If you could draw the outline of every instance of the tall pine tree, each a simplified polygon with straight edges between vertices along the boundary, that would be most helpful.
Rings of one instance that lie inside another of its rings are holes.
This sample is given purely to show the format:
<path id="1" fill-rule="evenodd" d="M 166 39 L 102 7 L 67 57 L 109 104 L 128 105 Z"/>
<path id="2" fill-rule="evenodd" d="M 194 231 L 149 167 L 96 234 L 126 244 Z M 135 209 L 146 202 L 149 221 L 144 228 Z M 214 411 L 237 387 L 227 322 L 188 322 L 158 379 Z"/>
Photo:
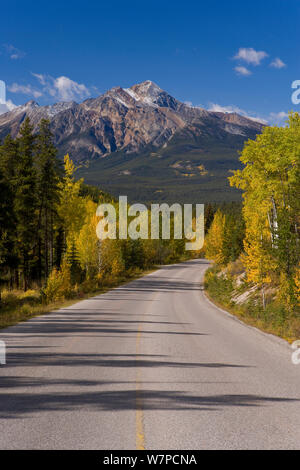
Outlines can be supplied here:
<path id="1" fill-rule="evenodd" d="M 59 182 L 62 172 L 57 156 L 57 151 L 53 143 L 53 136 L 50 130 L 50 121 L 42 119 L 39 126 L 39 132 L 37 138 L 37 162 L 38 170 L 37 191 L 39 202 L 39 230 L 38 253 L 39 279 L 42 275 L 42 257 L 44 262 L 43 270 L 46 279 L 52 269 L 54 261 L 54 227 L 57 220 L 57 207 L 59 200 Z"/>
<path id="2" fill-rule="evenodd" d="M 34 264 L 34 250 L 37 243 L 37 211 L 36 174 L 36 170 L 34 166 L 35 136 L 33 134 L 33 128 L 27 116 L 20 130 L 20 137 L 18 140 L 18 151 L 17 182 L 15 198 L 15 212 L 17 227 L 17 236 L 18 250 L 20 261 L 20 265 L 23 281 L 23 285 L 24 291 L 28 289 L 31 276 L 31 272 Z"/>
<path id="3" fill-rule="evenodd" d="M 17 182 L 16 179 L 16 170 L 18 159 L 18 143 L 8 135 L 0 147 L 0 258 L 1 272 L 5 277 L 5 279 L 10 281 L 11 288 L 17 276 L 18 258 L 16 250 L 17 243 L 16 234 L 16 220 L 14 212 L 14 202 Z"/>

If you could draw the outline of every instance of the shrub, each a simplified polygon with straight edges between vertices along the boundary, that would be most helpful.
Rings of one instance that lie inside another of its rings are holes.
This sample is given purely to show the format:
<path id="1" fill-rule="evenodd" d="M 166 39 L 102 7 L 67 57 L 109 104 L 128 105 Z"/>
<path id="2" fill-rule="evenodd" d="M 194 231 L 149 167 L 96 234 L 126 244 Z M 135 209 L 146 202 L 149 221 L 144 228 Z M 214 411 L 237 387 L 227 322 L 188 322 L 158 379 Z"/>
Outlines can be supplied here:
<path id="1" fill-rule="evenodd" d="M 295 308 L 297 303 L 296 290 L 294 280 L 283 273 L 281 273 L 280 276 L 280 282 L 277 297 L 280 303 L 284 305 L 287 309 L 289 311 L 293 310 L 294 306 Z"/>
<path id="2" fill-rule="evenodd" d="M 295 295 L 298 305 L 300 305 L 300 265 L 296 270 L 294 279 L 295 289 Z"/>
<path id="3" fill-rule="evenodd" d="M 60 271 L 55 268 L 52 271 L 47 281 L 47 285 L 45 289 L 44 288 L 44 293 L 48 302 L 60 300 L 71 297 L 72 293 L 72 288 L 70 267 L 67 261 L 64 259 Z"/>
<path id="4" fill-rule="evenodd" d="M 231 303 L 231 299 L 233 292 L 233 283 L 232 279 L 226 278 L 223 274 L 219 275 L 217 270 L 213 268 L 206 270 L 205 281 L 205 288 L 211 296 L 219 302 L 225 305 L 229 305 Z"/>

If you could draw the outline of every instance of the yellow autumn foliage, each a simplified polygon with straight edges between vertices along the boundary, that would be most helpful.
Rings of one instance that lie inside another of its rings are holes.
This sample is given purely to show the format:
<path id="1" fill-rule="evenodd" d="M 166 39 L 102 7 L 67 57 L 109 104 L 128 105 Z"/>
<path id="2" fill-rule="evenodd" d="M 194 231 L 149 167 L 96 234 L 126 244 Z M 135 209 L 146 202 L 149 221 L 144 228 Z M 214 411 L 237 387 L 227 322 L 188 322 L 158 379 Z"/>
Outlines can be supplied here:
<path id="1" fill-rule="evenodd" d="M 207 235 L 205 239 L 205 249 L 206 257 L 215 261 L 217 264 L 222 265 L 224 262 L 223 248 L 224 236 L 225 220 L 225 216 L 219 209 L 215 214 L 213 221 Z"/>

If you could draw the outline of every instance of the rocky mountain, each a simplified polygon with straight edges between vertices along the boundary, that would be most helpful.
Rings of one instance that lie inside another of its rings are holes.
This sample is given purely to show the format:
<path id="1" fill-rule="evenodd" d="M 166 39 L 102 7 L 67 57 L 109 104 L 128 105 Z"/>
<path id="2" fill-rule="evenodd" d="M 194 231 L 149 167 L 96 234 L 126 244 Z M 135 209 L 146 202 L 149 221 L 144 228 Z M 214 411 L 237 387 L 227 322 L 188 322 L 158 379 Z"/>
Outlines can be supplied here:
<path id="1" fill-rule="evenodd" d="M 224 175 L 238 166 L 237 150 L 242 149 L 243 142 L 261 132 L 262 124 L 234 113 L 230 114 L 208 111 L 202 108 L 189 106 L 179 101 L 150 81 L 146 81 L 128 88 L 115 87 L 96 98 L 88 99 L 81 103 L 69 102 L 58 103 L 51 106 L 39 106 L 34 100 L 0 116 L 0 140 L 10 133 L 13 137 L 17 136 L 24 117 L 29 116 L 36 131 L 41 118 L 48 118 L 51 122 L 51 128 L 61 157 L 68 152 L 76 163 L 83 165 L 81 172 L 87 181 L 100 185 L 116 194 L 121 189 L 132 195 L 136 188 L 141 188 L 143 199 L 156 198 L 168 193 L 161 185 L 168 185 L 168 181 L 186 185 L 187 179 L 194 184 L 200 179 L 201 184 L 214 177 L 221 172 L 224 186 Z M 163 174 L 164 178 L 156 189 L 155 178 L 159 180 Z M 147 197 L 144 190 L 146 181 L 150 186 Z"/>

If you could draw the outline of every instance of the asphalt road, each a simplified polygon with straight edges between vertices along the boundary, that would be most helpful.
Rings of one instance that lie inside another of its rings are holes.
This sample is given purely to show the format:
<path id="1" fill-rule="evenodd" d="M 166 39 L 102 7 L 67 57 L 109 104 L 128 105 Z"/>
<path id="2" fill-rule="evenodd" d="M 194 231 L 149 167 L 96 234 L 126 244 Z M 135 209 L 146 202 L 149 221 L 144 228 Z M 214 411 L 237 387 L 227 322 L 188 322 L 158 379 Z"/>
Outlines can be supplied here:
<path id="1" fill-rule="evenodd" d="M 300 367 L 291 363 L 291 348 L 284 342 L 245 325 L 212 305 L 205 297 L 200 282 L 208 265 L 206 261 L 196 260 L 178 265 L 167 266 L 142 278 L 102 295 L 1 331 L 0 338 L 7 343 L 7 365 L 0 365 L 0 449 L 174 449 L 300 449 Z"/>

